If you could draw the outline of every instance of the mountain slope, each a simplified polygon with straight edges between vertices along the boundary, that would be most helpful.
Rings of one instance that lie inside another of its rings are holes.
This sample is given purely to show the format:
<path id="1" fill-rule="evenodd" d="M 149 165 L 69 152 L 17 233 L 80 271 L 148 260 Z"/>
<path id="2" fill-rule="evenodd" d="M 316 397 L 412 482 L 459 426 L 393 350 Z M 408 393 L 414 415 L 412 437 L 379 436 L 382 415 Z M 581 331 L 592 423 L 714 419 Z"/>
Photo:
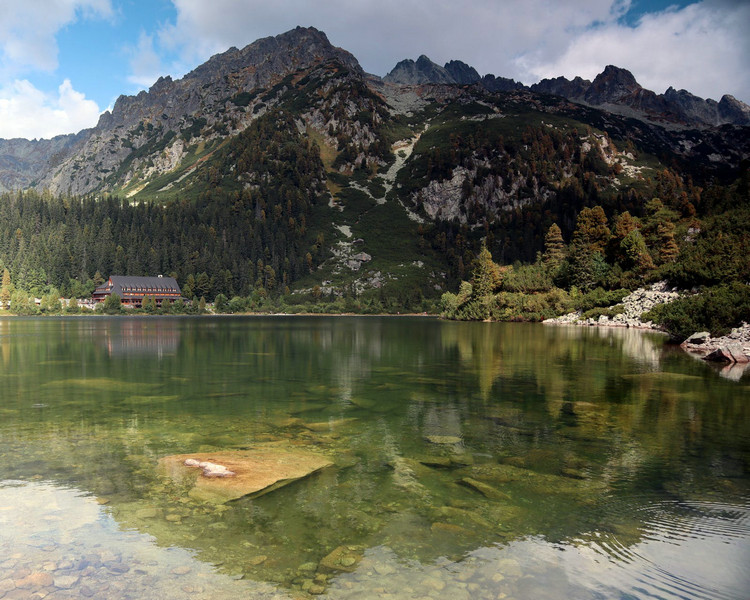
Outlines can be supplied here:
<path id="1" fill-rule="evenodd" d="M 147 91 L 134 96 L 120 96 L 111 112 L 104 113 L 81 147 L 65 158 L 59 166 L 49 170 L 37 185 L 58 193 L 82 194 L 97 190 L 111 190 L 128 187 L 133 180 L 143 180 L 179 166 L 190 154 L 187 148 L 189 141 L 202 142 L 210 147 L 215 140 L 240 132 L 264 107 L 248 113 L 247 104 L 259 91 L 276 84 L 288 75 L 332 60 L 357 74 L 362 74 L 361 67 L 352 55 L 331 45 L 324 33 L 312 28 L 298 28 L 284 34 L 259 40 L 241 50 L 234 48 L 213 57 L 181 79 L 161 78 Z"/>
<path id="2" fill-rule="evenodd" d="M 663 99 L 643 89 L 629 72 L 609 66 L 594 82 L 559 79 L 547 83 L 543 94 L 502 78 L 483 77 L 460 60 L 439 67 L 424 57 L 404 64 L 385 80 L 364 73 L 352 55 L 332 46 L 321 31 L 301 28 L 217 55 L 179 80 L 161 79 L 147 92 L 119 98 L 111 114 L 103 115 L 97 127 L 69 140 L 43 172 L 39 186 L 63 195 L 80 194 L 102 197 L 103 213 L 88 205 L 79 221 L 69 200 L 32 203 L 40 218 L 10 212 L 0 240 L 0 263 L 12 265 L 14 277 L 62 283 L 118 269 L 137 274 L 176 273 L 181 284 L 210 272 L 202 289 L 209 300 L 217 294 L 277 294 L 288 289 L 300 297 L 357 296 L 398 299 L 394 307 L 419 306 L 421 299 L 455 287 L 469 271 L 482 238 L 501 262 L 530 261 L 543 249 L 544 234 L 554 221 L 570 237 L 581 209 L 600 205 L 608 217 L 627 211 L 636 218 L 655 194 L 685 218 L 721 201 L 702 201 L 700 188 L 736 180 L 750 151 L 747 125 L 676 127 Z M 682 103 L 684 114 L 700 115 L 704 101 L 681 92 L 667 94 Z"/>
<path id="3" fill-rule="evenodd" d="M 61 135 L 48 140 L 0 139 L 0 192 L 26 188 L 36 183 L 40 174 L 56 164 L 75 149 L 81 141 L 87 137 L 89 131 L 83 131 L 77 134 Z"/>

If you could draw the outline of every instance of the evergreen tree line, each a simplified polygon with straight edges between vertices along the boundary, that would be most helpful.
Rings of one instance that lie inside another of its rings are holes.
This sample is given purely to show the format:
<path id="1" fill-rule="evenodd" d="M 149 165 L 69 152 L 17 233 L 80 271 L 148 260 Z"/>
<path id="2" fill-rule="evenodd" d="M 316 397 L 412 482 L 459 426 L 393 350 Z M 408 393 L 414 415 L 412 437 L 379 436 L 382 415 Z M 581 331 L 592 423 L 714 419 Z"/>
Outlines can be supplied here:
<path id="1" fill-rule="evenodd" d="M 750 321 L 750 263 L 746 249 L 750 243 L 750 196 L 746 172 L 733 186 L 712 186 L 701 195 L 696 189 L 689 196 L 681 180 L 667 170 L 658 176 L 654 187 L 665 199 L 654 197 L 644 205 L 640 218 L 625 211 L 608 217 L 601 206 L 585 208 L 578 213 L 575 227 L 567 242 L 560 227 L 554 222 L 544 236 L 544 249 L 532 263 L 501 266 L 495 263 L 486 241 L 472 265 L 470 280 L 462 282 L 457 293 L 445 293 L 441 300 L 442 313 L 449 318 L 468 320 L 541 320 L 576 310 L 582 311 L 584 317 L 614 316 L 622 307 L 614 306 L 632 289 L 661 280 L 689 292 L 685 298 L 656 309 L 648 316 L 663 325 L 676 339 L 683 339 L 695 331 L 706 329 L 715 334 L 723 334 L 743 321 Z"/>
<path id="2" fill-rule="evenodd" d="M 111 274 L 148 275 L 168 274 L 177 277 L 187 298 L 244 295 L 257 291 L 266 294 L 282 293 L 289 284 L 313 269 L 322 257 L 323 240 L 308 231 L 307 221 L 321 195 L 323 171 L 318 149 L 300 136 L 291 117 L 282 113 L 258 119 L 244 132 L 226 145 L 205 171 L 205 187 L 193 200 L 177 197 L 165 203 L 134 203 L 119 197 L 58 197 L 34 191 L 7 193 L 0 197 L 0 268 L 7 268 L 14 285 L 39 297 L 54 287 L 65 296 L 88 297 L 96 284 Z"/>

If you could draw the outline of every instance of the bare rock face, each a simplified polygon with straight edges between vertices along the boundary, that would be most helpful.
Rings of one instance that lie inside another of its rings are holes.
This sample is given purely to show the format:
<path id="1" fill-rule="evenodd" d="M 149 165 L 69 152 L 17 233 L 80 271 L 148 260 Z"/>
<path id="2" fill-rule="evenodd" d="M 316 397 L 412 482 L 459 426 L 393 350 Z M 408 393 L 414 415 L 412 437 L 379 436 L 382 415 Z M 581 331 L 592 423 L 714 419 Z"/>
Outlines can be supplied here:
<path id="1" fill-rule="evenodd" d="M 134 174 L 161 159 L 165 170 L 171 166 L 160 153 L 175 155 L 182 149 L 173 147 L 182 132 L 198 123 L 214 137 L 231 122 L 236 122 L 241 129 L 253 115 L 246 116 L 243 109 L 230 101 L 239 94 L 270 87 L 292 73 L 331 61 L 359 76 L 365 75 L 358 62 L 349 52 L 332 46 L 324 33 L 314 28 L 298 28 L 280 35 L 261 39 L 241 49 L 232 48 L 212 58 L 177 81 L 163 76 L 150 89 L 133 96 L 119 96 L 111 112 L 105 112 L 75 153 L 43 172 L 38 185 L 54 192 L 84 194 L 96 190 L 125 185 Z"/>
<path id="2" fill-rule="evenodd" d="M 616 103 L 624 98 L 631 96 L 642 89 L 630 72 L 624 69 L 609 65 L 605 69 L 602 73 L 597 76 L 586 91 L 584 98 L 589 104 L 598 105 L 608 103 Z"/>
<path id="3" fill-rule="evenodd" d="M 730 123 L 740 125 L 750 125 L 750 106 L 736 99 L 730 95 L 724 95 L 718 104 L 718 112 L 722 123 Z"/>
<path id="4" fill-rule="evenodd" d="M 421 55 L 416 62 L 410 59 L 403 60 L 396 65 L 393 70 L 383 78 L 384 82 L 405 85 L 438 84 L 449 84 L 456 83 L 456 81 L 447 69 L 438 65 L 430 60 L 427 56 Z"/>
<path id="5" fill-rule="evenodd" d="M 449 73 L 455 82 L 463 85 L 476 83 L 482 79 L 475 69 L 469 65 L 459 60 L 452 60 L 444 65 L 445 70 Z"/>
<path id="6" fill-rule="evenodd" d="M 63 135 L 47 140 L 0 139 L 0 192 L 18 189 L 23 189 L 33 184 L 39 175 L 61 160 L 76 148 L 79 143 L 86 138 L 90 130 L 85 130 L 77 134 Z"/>
<path id="7" fill-rule="evenodd" d="M 184 481 L 192 479 L 194 484 L 188 495 L 198 500 L 220 504 L 245 496 L 256 497 L 265 494 L 322 469 L 333 465 L 332 461 L 320 454 L 297 449 L 289 449 L 268 445 L 245 451 L 230 451 L 174 455 L 165 457 L 159 460 L 159 468 L 175 480 Z"/>
<path id="8" fill-rule="evenodd" d="M 522 89 L 526 88 L 523 84 L 512 79 L 501 77 L 497 77 L 492 74 L 488 74 L 481 78 L 481 85 L 487 90 L 491 92 L 504 92 Z"/>
<path id="9" fill-rule="evenodd" d="M 591 81 L 582 79 L 581 77 L 576 77 L 571 81 L 562 76 L 551 79 L 544 79 L 537 83 L 532 85 L 530 89 L 535 92 L 555 95 L 574 100 L 578 100 L 583 99 L 587 91 L 591 85 Z"/>

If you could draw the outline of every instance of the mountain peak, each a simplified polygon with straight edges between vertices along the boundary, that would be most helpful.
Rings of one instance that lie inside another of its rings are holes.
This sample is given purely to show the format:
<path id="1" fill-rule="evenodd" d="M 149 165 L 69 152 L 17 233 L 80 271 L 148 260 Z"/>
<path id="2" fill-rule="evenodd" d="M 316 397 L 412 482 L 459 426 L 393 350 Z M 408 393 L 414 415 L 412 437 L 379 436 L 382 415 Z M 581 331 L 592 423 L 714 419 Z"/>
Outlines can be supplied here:
<path id="1" fill-rule="evenodd" d="M 481 80 L 481 77 L 475 69 L 469 65 L 459 60 L 452 60 L 444 65 L 445 70 L 450 74 L 456 83 L 461 84 L 472 84 Z"/>
<path id="2" fill-rule="evenodd" d="M 216 55 L 186 75 L 185 79 L 196 78 L 205 83 L 234 72 L 254 70 L 257 75 L 256 84 L 267 85 L 273 76 L 285 74 L 292 71 L 310 67 L 314 64 L 333 59 L 337 60 L 345 66 L 361 74 L 363 71 L 356 58 L 347 51 L 332 45 L 324 32 L 312 27 L 298 27 L 278 35 L 259 39 L 240 50 L 233 48 Z"/>
<path id="3" fill-rule="evenodd" d="M 639 85 L 631 72 L 625 69 L 612 65 L 608 65 L 594 80 L 586 92 L 585 99 L 592 104 L 616 103 L 625 97 L 637 92 L 643 88 Z"/>
<path id="4" fill-rule="evenodd" d="M 421 55 L 416 62 L 409 59 L 403 60 L 398 63 L 391 72 L 386 75 L 383 80 L 389 83 L 408 85 L 435 84 L 448 84 L 455 83 L 455 80 L 447 70 L 432 61 L 425 55 Z"/>

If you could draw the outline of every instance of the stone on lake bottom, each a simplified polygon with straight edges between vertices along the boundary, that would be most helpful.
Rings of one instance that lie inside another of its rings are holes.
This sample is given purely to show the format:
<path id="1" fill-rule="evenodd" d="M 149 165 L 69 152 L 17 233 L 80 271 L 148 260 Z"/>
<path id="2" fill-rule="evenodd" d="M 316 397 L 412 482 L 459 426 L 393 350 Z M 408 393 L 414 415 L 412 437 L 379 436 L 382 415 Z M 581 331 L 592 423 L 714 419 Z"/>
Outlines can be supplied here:
<path id="1" fill-rule="evenodd" d="M 477 491 L 489 499 L 496 500 L 509 500 L 511 499 L 509 495 L 495 488 L 488 484 L 479 481 L 469 477 L 464 477 L 458 482 Z"/>
<path id="2" fill-rule="evenodd" d="M 60 589 L 70 589 L 79 582 L 79 577 L 74 575 L 63 575 L 54 578 L 54 586 Z"/>
<path id="3" fill-rule="evenodd" d="M 333 464 L 328 458 L 320 454 L 302 450 L 282 448 L 268 445 L 241 451 L 226 451 L 176 455 L 169 456 L 159 459 L 159 465 L 172 479 L 180 481 L 191 478 L 194 484 L 188 495 L 193 499 L 219 504 L 243 497 L 257 497 L 304 477 Z M 234 473 L 234 476 L 216 477 L 207 477 L 197 470 L 184 465 L 187 460 L 194 460 L 200 463 L 207 462 L 221 466 Z"/>
<path id="4" fill-rule="evenodd" d="M 457 445 L 462 443 L 462 438 L 458 436 L 446 435 L 428 435 L 424 438 L 431 443 L 439 445 Z"/>
<path id="5" fill-rule="evenodd" d="M 355 571 L 358 564 L 362 557 L 358 552 L 346 546 L 339 546 L 321 560 L 318 567 L 321 572 L 328 573 L 339 571 L 351 572 Z"/>

